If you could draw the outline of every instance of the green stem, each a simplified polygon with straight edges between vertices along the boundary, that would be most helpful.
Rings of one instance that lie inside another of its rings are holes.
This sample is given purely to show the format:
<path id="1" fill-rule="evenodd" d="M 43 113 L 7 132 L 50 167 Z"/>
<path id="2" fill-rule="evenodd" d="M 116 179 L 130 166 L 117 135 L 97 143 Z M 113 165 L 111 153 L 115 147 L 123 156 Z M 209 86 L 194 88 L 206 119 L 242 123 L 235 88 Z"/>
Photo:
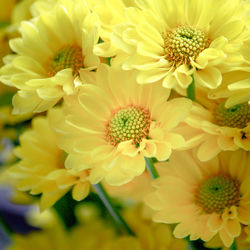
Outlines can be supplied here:
<path id="1" fill-rule="evenodd" d="M 105 190 L 101 183 L 100 183 L 93 185 L 93 186 L 98 195 L 109 212 L 117 224 L 124 229 L 130 235 L 135 235 L 131 229 L 129 227 L 123 218 L 118 211 L 114 206 L 111 201 L 109 196 Z"/>
<path id="2" fill-rule="evenodd" d="M 237 250 L 237 246 L 236 241 L 235 239 L 234 241 L 230 247 L 230 250 Z"/>
<path id="3" fill-rule="evenodd" d="M 145 156 L 145 161 L 147 169 L 149 172 L 152 178 L 155 179 L 159 177 L 159 175 L 155 167 L 154 168 L 154 163 L 152 159 L 153 158 L 146 158 Z"/>
<path id="4" fill-rule="evenodd" d="M 187 97 L 193 101 L 195 100 L 195 83 L 193 75 L 190 77 L 192 77 L 192 81 L 190 85 L 188 86 L 187 91 Z"/>

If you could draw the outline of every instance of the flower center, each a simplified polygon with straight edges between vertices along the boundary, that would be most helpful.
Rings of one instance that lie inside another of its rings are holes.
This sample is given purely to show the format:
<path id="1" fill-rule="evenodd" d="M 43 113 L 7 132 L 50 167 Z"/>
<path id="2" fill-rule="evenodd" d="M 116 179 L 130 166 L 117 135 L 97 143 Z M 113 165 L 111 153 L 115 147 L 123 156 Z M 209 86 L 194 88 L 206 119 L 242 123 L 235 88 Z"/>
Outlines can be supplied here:
<path id="1" fill-rule="evenodd" d="M 137 147 L 142 139 L 147 137 L 149 133 L 150 123 L 151 122 L 150 117 L 149 111 L 146 110 L 140 107 L 128 106 L 130 107 L 123 108 L 116 111 L 107 125 L 107 139 L 112 145 L 116 145 L 124 141 L 131 140 L 131 138 Z"/>
<path id="2" fill-rule="evenodd" d="M 250 121 L 250 106 L 247 102 L 245 103 L 236 105 L 230 108 L 225 108 L 225 102 L 221 102 L 218 106 L 215 112 L 215 123 L 220 126 L 224 126 L 236 128 L 243 128 L 247 126 L 247 125 Z"/>
<path id="3" fill-rule="evenodd" d="M 225 208 L 229 208 L 232 206 L 238 206 L 240 199 L 240 193 L 239 189 L 240 185 L 239 181 L 235 180 L 228 176 L 214 176 L 216 177 L 211 177 L 204 182 L 199 188 L 197 192 L 195 197 L 195 201 L 199 206 L 203 208 L 204 212 L 209 214 L 214 212 L 218 214 L 222 214 Z"/>
<path id="4" fill-rule="evenodd" d="M 190 58 L 195 60 L 201 52 L 205 49 L 209 47 L 210 41 L 205 33 L 202 31 L 193 27 L 181 26 L 167 32 L 164 38 L 166 57 L 167 60 L 174 63 L 174 65 L 190 64 Z"/>
<path id="5" fill-rule="evenodd" d="M 78 74 L 78 70 L 82 67 L 83 67 L 83 61 L 82 50 L 80 47 L 76 46 L 72 45 L 74 46 L 67 46 L 63 48 L 56 52 L 55 56 L 53 58 L 49 63 L 49 72 L 48 72 L 50 76 L 53 76 L 58 72 L 62 70 L 67 68 L 71 68 L 73 72 L 73 76 L 74 75 Z"/>

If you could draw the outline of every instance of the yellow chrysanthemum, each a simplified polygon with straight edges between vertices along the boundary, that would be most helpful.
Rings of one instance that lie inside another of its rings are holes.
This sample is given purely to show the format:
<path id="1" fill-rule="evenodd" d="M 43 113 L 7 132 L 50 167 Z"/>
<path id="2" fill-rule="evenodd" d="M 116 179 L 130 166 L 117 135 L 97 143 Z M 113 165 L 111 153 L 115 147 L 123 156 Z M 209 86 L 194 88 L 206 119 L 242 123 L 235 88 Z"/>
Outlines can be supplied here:
<path id="1" fill-rule="evenodd" d="M 115 185 L 121 185 L 131 181 L 134 177 L 143 173 L 145 169 L 144 157 L 155 157 L 160 161 L 168 159 L 172 150 L 181 147 L 185 142 L 182 136 L 172 131 L 187 115 L 191 108 L 191 101 L 185 98 L 178 98 L 167 102 L 169 94 L 169 90 L 163 88 L 159 85 L 141 85 L 137 84 L 134 72 L 126 72 L 102 64 L 98 69 L 96 75 L 93 73 L 96 78 L 96 85 L 92 84 L 84 84 L 79 91 L 78 95 L 65 97 L 66 106 L 64 109 L 64 113 L 61 124 L 58 124 L 57 129 L 62 132 L 60 145 L 69 155 L 66 161 L 66 167 L 74 169 L 87 169 L 91 164 L 90 181 L 95 184 L 104 178 L 108 184 Z M 90 160 L 86 161 L 86 155 Z"/>
<path id="2" fill-rule="evenodd" d="M 199 99 L 200 104 L 196 103 L 193 104 L 191 113 L 185 122 L 188 126 L 183 125 L 179 127 L 179 132 L 187 139 L 185 135 L 192 134 L 193 138 L 189 142 L 191 147 L 195 145 L 199 145 L 199 148 L 197 152 L 198 157 L 201 161 L 205 161 L 211 159 L 222 151 L 233 151 L 241 148 L 248 151 L 250 150 L 250 105 L 246 102 L 232 106 L 227 109 L 225 106 L 226 99 L 210 100 L 200 94 L 198 99 Z"/>
<path id="3" fill-rule="evenodd" d="M 63 225 L 61 219 L 60 221 L 58 217 L 55 212 L 48 210 L 42 213 L 38 213 L 34 208 L 28 215 L 27 220 L 34 226 L 42 229 L 40 230 L 31 232 L 31 233 L 23 235 L 24 234 L 17 234 L 13 233 L 11 236 L 11 244 L 5 249 L 12 250 L 32 250 L 30 249 L 45 250 L 43 249 L 52 250 L 56 249 L 65 250 L 70 250 L 71 242 L 69 241 L 68 234 Z"/>
<path id="4" fill-rule="evenodd" d="M 41 211 L 51 206 L 73 187 L 72 194 L 73 198 L 78 201 L 83 199 L 88 195 L 90 186 L 88 180 L 88 172 L 84 170 L 80 171 L 68 170 L 64 168 L 64 160 L 66 156 L 64 152 L 57 146 L 58 140 L 55 132 L 51 127 L 49 120 L 56 119 L 56 115 L 53 110 L 50 110 L 47 120 L 45 117 L 37 117 L 32 120 L 32 129 L 29 130 L 23 133 L 20 138 L 20 146 L 16 148 L 15 152 L 21 160 L 9 170 L 13 177 L 18 178 L 18 184 L 17 186 L 19 190 L 26 191 L 30 190 L 30 194 L 37 194 L 42 193 L 41 202 L 40 201 Z"/>
<path id="5" fill-rule="evenodd" d="M 242 150 L 231 153 L 225 151 L 209 162 L 201 162 L 197 159 L 188 151 L 176 153 L 172 155 L 169 162 L 165 165 L 168 170 L 168 174 L 159 178 L 153 182 L 157 190 L 147 196 L 146 203 L 157 212 L 153 217 L 153 221 L 165 223 L 178 223 L 174 231 L 174 235 L 178 238 L 182 238 L 190 235 L 190 239 L 193 240 L 200 238 L 205 241 L 208 241 L 218 233 L 224 245 L 228 247 L 233 243 L 234 238 L 238 237 L 241 233 L 241 226 L 250 224 L 250 188 L 249 184 L 250 176 L 250 153 Z"/>
<path id="6" fill-rule="evenodd" d="M 20 28 L 22 37 L 10 40 L 10 46 L 17 55 L 10 55 L 4 58 L 5 66 L 1 68 L 0 73 L 1 75 L 0 80 L 8 85 L 12 85 L 19 89 L 18 93 L 13 97 L 14 113 L 40 112 L 49 109 L 59 101 L 65 95 L 73 94 L 76 86 L 81 85 L 78 76 L 80 72 L 84 72 L 96 68 L 99 63 L 99 57 L 95 56 L 92 51 L 93 47 L 98 41 L 98 28 L 96 22 L 95 14 L 91 13 L 85 1 L 75 0 L 61 0 L 50 10 L 41 13 L 36 19 L 31 22 L 22 22 Z"/>
<path id="7" fill-rule="evenodd" d="M 197 0 L 188 1 L 184 0 L 173 0 L 161 1 L 141 0 L 137 2 L 140 8 L 124 8 L 125 15 L 122 22 L 114 26 L 109 41 L 97 45 L 94 50 L 97 55 L 104 56 L 115 56 L 112 62 L 115 65 L 119 65 L 125 70 L 137 69 L 138 73 L 137 78 L 138 82 L 143 84 L 155 82 L 160 80 L 165 88 L 181 88 L 185 89 L 192 83 L 192 74 L 197 86 L 204 86 L 213 89 L 218 87 L 221 83 L 222 79 L 221 72 L 228 72 L 236 67 L 240 68 L 243 63 L 243 57 L 241 54 L 241 47 L 247 36 L 246 27 L 246 10 L 242 13 L 242 7 L 246 4 L 239 0 L 233 0 L 221 1 L 213 0 L 209 1 Z M 99 15 L 104 27 L 109 23 L 109 16 L 105 15 L 106 12 L 100 12 Z M 114 5 L 114 9 L 120 6 Z"/>
<path id="8" fill-rule="evenodd" d="M 157 250 L 161 249 L 182 250 L 186 249 L 187 245 L 187 241 L 174 238 L 172 235 L 172 231 L 168 225 L 161 225 L 154 223 L 150 220 L 143 219 L 140 212 L 134 209 L 126 211 L 126 217 L 136 233 L 135 237 L 122 235 L 118 233 L 115 227 L 112 227 L 112 224 L 102 219 L 98 216 L 88 218 L 85 216 L 84 221 L 80 220 L 78 225 L 72 227 L 70 231 L 66 231 L 61 222 L 56 215 L 50 211 L 43 212 L 42 214 L 30 215 L 28 219 L 34 226 L 43 228 L 42 230 L 36 231 L 26 235 L 13 234 L 12 239 L 13 243 L 7 250 L 31 250 L 35 249 L 42 250 L 46 249 L 50 250 L 54 249 L 63 250 L 71 250 L 73 246 L 74 250 L 125 250 Z M 86 208 L 82 207 L 82 213 L 87 213 Z"/>

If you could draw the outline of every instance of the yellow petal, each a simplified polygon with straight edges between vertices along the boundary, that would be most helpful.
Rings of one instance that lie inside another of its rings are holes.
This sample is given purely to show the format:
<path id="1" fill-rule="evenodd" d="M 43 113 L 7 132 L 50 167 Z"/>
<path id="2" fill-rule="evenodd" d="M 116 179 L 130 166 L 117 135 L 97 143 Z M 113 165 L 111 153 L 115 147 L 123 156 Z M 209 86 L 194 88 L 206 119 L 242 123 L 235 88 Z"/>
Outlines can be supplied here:
<path id="1" fill-rule="evenodd" d="M 213 232 L 217 232 L 221 229 L 223 225 L 223 221 L 218 214 L 212 213 L 214 214 L 211 214 L 210 218 L 209 216 L 208 225 L 209 229 Z"/>
<path id="2" fill-rule="evenodd" d="M 87 182 L 81 183 L 83 182 L 80 182 L 74 186 L 72 191 L 72 195 L 73 199 L 78 200 L 76 201 L 80 201 L 87 197 L 89 193 L 90 188 L 90 184 Z"/>
<path id="3" fill-rule="evenodd" d="M 194 71 L 194 76 L 195 82 L 196 82 L 202 86 L 212 89 L 214 89 L 218 87 L 221 83 L 222 81 L 222 77 L 221 73 L 217 68 L 213 67 L 208 67 L 202 70 Z"/>
<path id="4" fill-rule="evenodd" d="M 47 194 L 43 194 L 40 201 L 40 210 L 43 211 L 49 208 L 55 204 L 55 202 L 57 202 L 63 195 L 67 193 L 69 189 L 63 189 L 65 190 L 60 190 L 56 192 Z"/>

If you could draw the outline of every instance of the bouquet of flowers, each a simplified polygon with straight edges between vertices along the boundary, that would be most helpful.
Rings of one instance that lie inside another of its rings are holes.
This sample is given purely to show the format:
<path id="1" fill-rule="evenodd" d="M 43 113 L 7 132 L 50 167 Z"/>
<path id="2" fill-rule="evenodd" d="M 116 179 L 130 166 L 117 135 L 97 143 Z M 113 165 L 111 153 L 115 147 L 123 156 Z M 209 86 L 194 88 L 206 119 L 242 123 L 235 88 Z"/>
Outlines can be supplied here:
<path id="1" fill-rule="evenodd" d="M 5 216 L 0 213 L 1 229 L 9 238 L 6 249 L 17 250 L 51 249 L 64 250 L 166 250 L 199 249 L 250 249 L 250 47 L 249 24 L 250 4 L 248 0 L 34 0 L 9 1 L 2 0 L 0 4 L 0 55 L 3 61 L 0 71 L 0 114 L 1 148 L 0 161 L 1 167 L 0 182 L 11 189 L 13 203 L 30 207 L 24 216 L 31 229 L 24 235 L 9 226 Z"/>

